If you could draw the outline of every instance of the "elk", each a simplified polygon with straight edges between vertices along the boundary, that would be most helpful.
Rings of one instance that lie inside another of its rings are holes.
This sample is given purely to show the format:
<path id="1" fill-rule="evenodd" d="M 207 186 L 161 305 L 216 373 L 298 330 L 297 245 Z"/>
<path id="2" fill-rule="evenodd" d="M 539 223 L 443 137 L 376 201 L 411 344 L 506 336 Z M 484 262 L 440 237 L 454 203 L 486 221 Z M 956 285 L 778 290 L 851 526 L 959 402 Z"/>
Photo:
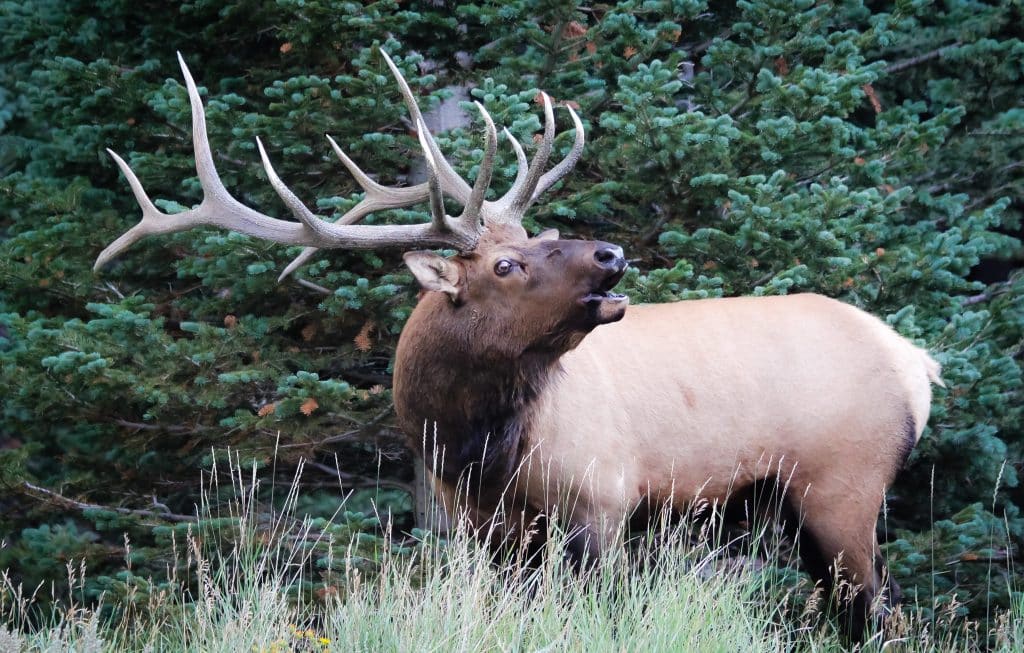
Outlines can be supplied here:
<path id="1" fill-rule="evenodd" d="M 929 415 L 932 383 L 941 384 L 938 365 L 929 355 L 867 312 L 819 295 L 716 299 L 628 307 L 627 297 L 612 291 L 628 267 L 621 248 L 605 242 L 561 239 L 553 229 L 530 238 L 521 223 L 527 208 L 574 167 L 584 148 L 584 125 L 569 107 L 576 138 L 565 158 L 545 172 L 556 134 L 552 101 L 543 94 L 544 132 L 532 161 L 506 129 L 520 168 L 511 189 L 499 199 L 486 200 L 499 136 L 491 117 L 477 104 L 486 127 L 483 161 L 472 187 L 452 169 L 426 127 L 414 96 L 394 63 L 384 54 L 413 120 L 430 172 L 429 182 L 391 189 L 374 182 L 330 139 L 333 150 L 366 193 L 359 203 L 333 224 L 315 215 L 279 180 L 259 139 L 257 145 L 269 181 L 297 221 L 279 220 L 242 205 L 227 192 L 216 171 L 199 93 L 185 62 L 178 54 L 191 103 L 195 160 L 205 198 L 194 209 L 171 215 L 158 212 L 127 163 L 110 149 L 142 209 L 142 220 L 102 251 L 96 270 L 143 237 L 211 225 L 306 249 L 282 274 L 282 279 L 320 248 L 405 248 L 404 260 L 425 292 L 401 333 L 394 366 L 393 395 L 398 422 L 411 448 L 429 463 L 427 471 L 450 511 L 461 505 L 473 526 L 496 525 L 505 539 L 527 540 L 531 522 L 557 512 L 573 528 L 568 552 L 578 560 L 593 560 L 619 537 L 618 526 L 644 505 L 686 506 L 699 499 L 723 504 L 757 485 L 775 482 L 784 489 L 783 505 L 795 519 L 801 555 L 813 578 L 829 588 L 837 577 L 857 588 L 850 611 L 861 625 L 884 588 L 884 568 L 874 529 L 886 490 L 921 436 Z M 426 202 L 430 206 L 431 222 L 411 225 L 355 225 L 372 212 Z M 457 217 L 445 213 L 445 196 L 464 207 Z M 423 248 L 451 248 L 459 252 L 449 259 Z"/>

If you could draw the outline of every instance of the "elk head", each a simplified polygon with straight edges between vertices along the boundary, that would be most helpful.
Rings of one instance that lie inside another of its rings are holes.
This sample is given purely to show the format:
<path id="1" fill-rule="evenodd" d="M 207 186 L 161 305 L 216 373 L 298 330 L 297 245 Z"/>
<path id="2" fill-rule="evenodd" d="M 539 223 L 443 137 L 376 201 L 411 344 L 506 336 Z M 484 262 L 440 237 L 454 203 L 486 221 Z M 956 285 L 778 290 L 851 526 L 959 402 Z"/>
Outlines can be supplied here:
<path id="1" fill-rule="evenodd" d="M 204 197 L 199 206 L 177 214 L 163 214 L 153 205 L 135 174 L 121 157 L 107 149 L 127 179 L 142 210 L 142 220 L 103 250 L 95 264 L 96 271 L 142 237 L 186 230 L 199 225 L 217 226 L 279 243 L 306 245 L 306 249 L 280 274 L 282 279 L 311 257 L 320 248 L 453 248 L 460 254 L 448 259 L 427 251 L 407 252 L 406 262 L 424 289 L 439 292 L 447 306 L 467 317 L 473 331 L 479 333 L 484 323 L 490 324 L 489 340 L 512 354 L 536 347 L 567 350 L 594 326 L 622 318 L 628 300 L 610 291 L 621 277 L 626 265 L 621 248 L 601 242 L 561 240 L 553 230 L 530 239 L 521 224 L 524 213 L 538 197 L 571 170 L 583 151 L 584 127 L 572 108 L 568 109 L 576 128 L 573 148 L 563 160 L 545 172 L 556 132 L 551 99 L 542 93 L 546 126 L 532 163 L 510 131 L 503 131 L 515 150 L 519 167 L 513 187 L 497 201 L 485 200 L 493 169 L 498 137 L 493 121 L 481 104 L 476 103 L 486 126 L 484 157 L 475 183 L 471 186 L 449 165 L 427 128 L 409 86 L 385 51 L 380 51 L 397 81 L 414 123 L 430 170 L 429 182 L 410 187 L 392 188 L 379 185 L 358 168 L 329 135 L 330 144 L 341 161 L 366 193 L 362 200 L 333 224 L 313 214 L 277 176 L 258 137 L 257 145 L 269 182 L 298 221 L 279 220 L 244 206 L 229 194 L 218 176 L 206 132 L 205 115 L 196 85 L 179 52 L 179 60 L 191 103 L 196 166 Z M 431 222 L 412 225 L 361 225 L 355 223 L 374 211 L 403 207 L 429 201 Z M 445 195 L 464 206 L 459 216 L 446 215 L 443 199 Z"/>

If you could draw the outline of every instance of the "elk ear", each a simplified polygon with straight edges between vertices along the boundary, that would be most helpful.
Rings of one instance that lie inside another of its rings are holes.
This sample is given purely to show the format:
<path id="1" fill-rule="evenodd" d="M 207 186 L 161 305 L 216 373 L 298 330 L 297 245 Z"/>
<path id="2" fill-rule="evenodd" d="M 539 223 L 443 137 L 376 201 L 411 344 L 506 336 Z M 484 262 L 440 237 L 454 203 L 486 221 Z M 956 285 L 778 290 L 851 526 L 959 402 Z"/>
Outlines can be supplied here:
<path id="1" fill-rule="evenodd" d="M 463 287 L 463 267 L 459 263 L 429 251 L 411 251 L 405 253 L 403 257 L 406 264 L 416 278 L 421 287 L 426 290 L 444 292 L 458 305 Z"/>
<path id="2" fill-rule="evenodd" d="M 545 230 L 533 237 L 533 240 L 547 241 L 548 240 L 558 240 L 560 235 L 557 229 L 552 228 Z"/>

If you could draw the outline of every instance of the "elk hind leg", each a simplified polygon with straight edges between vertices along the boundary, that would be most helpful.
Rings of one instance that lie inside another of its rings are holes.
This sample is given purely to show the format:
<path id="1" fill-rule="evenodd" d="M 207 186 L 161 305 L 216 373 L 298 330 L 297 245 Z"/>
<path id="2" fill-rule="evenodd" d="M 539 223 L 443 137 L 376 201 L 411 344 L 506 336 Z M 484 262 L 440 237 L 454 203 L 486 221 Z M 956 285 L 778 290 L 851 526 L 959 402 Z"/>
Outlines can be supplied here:
<path id="1" fill-rule="evenodd" d="M 810 575 L 823 589 L 826 600 L 837 599 L 841 623 L 852 641 L 862 641 L 869 623 L 881 627 L 886 610 L 880 608 L 898 598 L 898 587 L 889 580 L 877 541 L 875 530 L 880 501 L 867 506 L 851 501 L 839 503 L 815 500 L 815 493 L 812 489 L 801 501 L 797 512 L 799 516 L 798 539 L 801 559 Z"/>

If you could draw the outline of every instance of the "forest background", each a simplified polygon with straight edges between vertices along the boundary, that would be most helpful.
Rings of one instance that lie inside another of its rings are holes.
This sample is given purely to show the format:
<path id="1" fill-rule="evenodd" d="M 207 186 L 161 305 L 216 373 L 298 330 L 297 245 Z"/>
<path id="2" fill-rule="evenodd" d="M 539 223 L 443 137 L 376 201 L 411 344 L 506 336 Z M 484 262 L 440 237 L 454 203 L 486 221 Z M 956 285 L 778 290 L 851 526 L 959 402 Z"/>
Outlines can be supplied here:
<path id="1" fill-rule="evenodd" d="M 1024 335 L 1021 217 L 1024 210 L 1024 11 L 1020 2 L 628 1 L 615 3 L 280 0 L 254 1 L 21 0 L 0 5 L 0 569 L 25 587 L 67 585 L 69 564 L 87 566 L 82 596 L 115 604 L 146 599 L 135 578 L 166 578 L 173 537 L 194 520 L 201 474 L 222 473 L 229 457 L 263 481 L 257 500 L 269 510 L 304 461 L 299 513 L 326 519 L 348 498 L 335 524 L 351 556 L 372 556 L 383 529 L 420 535 L 414 527 L 412 461 L 391 425 L 390 378 L 394 346 L 418 292 L 396 252 L 325 252 L 280 284 L 276 276 L 300 250 L 206 229 L 143 241 L 98 274 L 91 269 L 98 252 L 139 218 L 133 197 L 104 147 L 124 155 L 161 207 L 177 211 L 198 202 L 187 102 L 175 54 L 180 49 L 203 91 L 211 137 L 224 183 L 250 206 L 285 216 L 260 166 L 253 138 L 264 139 L 281 177 L 320 214 L 338 216 L 358 200 L 358 187 L 331 154 L 325 132 L 383 184 L 404 184 L 421 171 L 419 149 L 397 89 L 376 49 L 383 47 L 397 61 L 424 108 L 448 122 L 437 137 L 462 175 L 472 179 L 481 156 L 481 127 L 474 112 L 437 110 L 441 102 L 468 93 L 527 145 L 540 128 L 539 90 L 577 109 L 587 128 L 587 151 L 575 171 L 529 214 L 525 226 L 619 243 L 633 264 L 621 287 L 638 303 L 705 297 L 818 292 L 866 309 L 931 351 L 942 364 L 946 389 L 936 389 L 930 425 L 890 494 L 881 528 L 891 571 L 918 604 L 980 614 L 1009 602 L 1022 585 L 1016 560 L 1024 535 L 1022 356 Z M 516 159 L 505 144 L 491 192 L 502 193 L 514 176 Z M 375 215 L 367 223 L 427 221 L 427 207 Z M 555 145 L 563 154 L 572 142 L 568 132 Z"/>

